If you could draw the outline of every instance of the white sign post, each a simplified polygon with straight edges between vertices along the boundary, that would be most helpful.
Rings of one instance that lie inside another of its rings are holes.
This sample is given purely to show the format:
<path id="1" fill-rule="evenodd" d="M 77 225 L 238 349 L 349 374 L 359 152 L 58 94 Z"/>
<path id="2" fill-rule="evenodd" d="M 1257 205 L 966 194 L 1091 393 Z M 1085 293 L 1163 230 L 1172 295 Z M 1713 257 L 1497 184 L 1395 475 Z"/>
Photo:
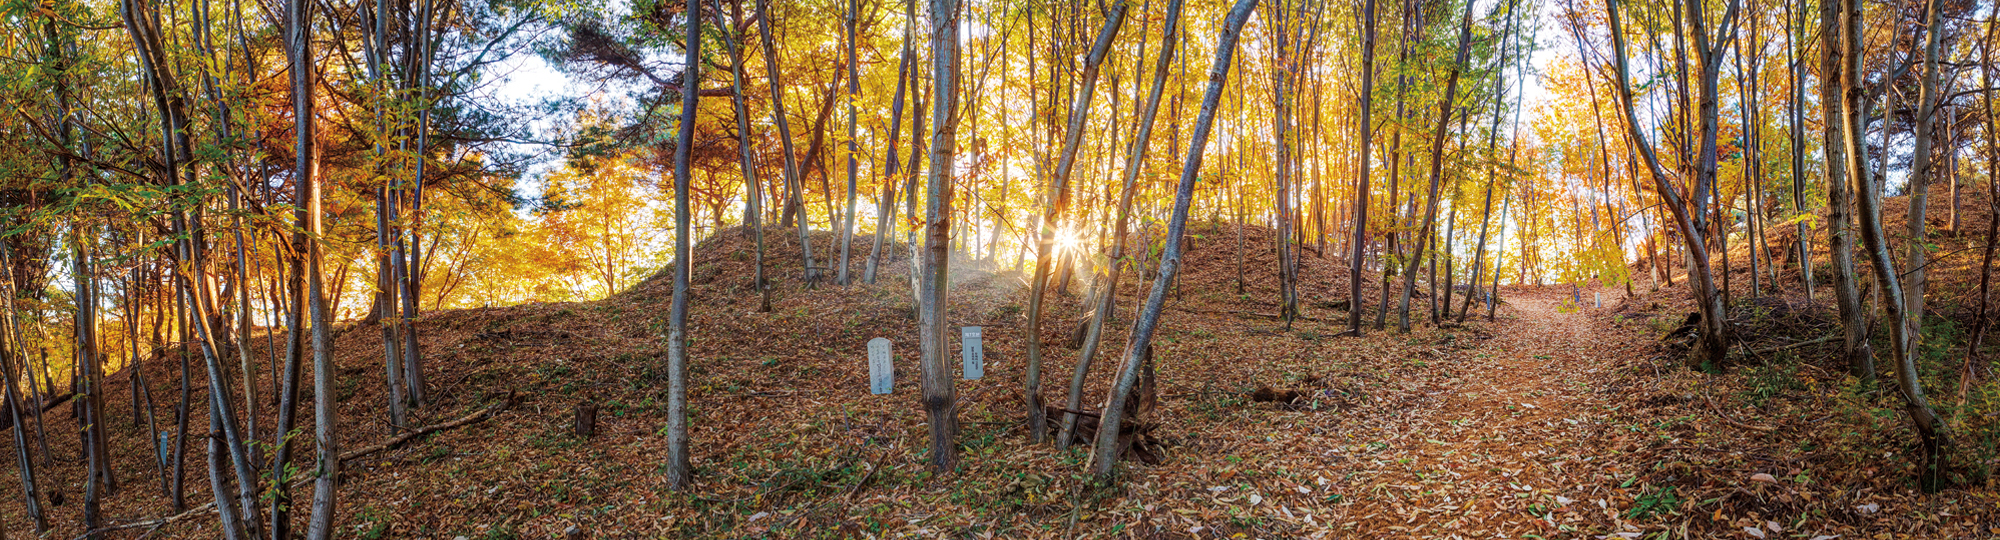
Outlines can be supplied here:
<path id="1" fill-rule="evenodd" d="M 894 371 L 892 349 L 892 343 L 889 339 L 879 337 L 870 340 L 867 344 L 867 349 L 871 392 L 878 395 L 891 393 L 894 380 Z"/>
<path id="2" fill-rule="evenodd" d="M 963 373 L 964 378 L 968 380 L 976 380 L 983 377 L 983 358 L 982 333 L 981 327 L 973 326 L 962 327 L 962 351 Z"/>

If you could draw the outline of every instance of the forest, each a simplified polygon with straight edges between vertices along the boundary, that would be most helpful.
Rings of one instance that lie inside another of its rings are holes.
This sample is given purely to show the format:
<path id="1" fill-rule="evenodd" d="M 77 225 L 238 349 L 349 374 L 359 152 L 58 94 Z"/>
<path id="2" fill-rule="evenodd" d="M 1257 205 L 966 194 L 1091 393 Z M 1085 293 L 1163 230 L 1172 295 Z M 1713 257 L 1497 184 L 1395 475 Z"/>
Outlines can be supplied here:
<path id="1" fill-rule="evenodd" d="M 2000 196 L 2000 109 L 1995 108 L 2000 3 L 1949 0 L 0 0 L 0 439 L 0 539 L 1031 538 L 1976 538 L 2000 536 L 2000 383 L 1988 337 Z"/>

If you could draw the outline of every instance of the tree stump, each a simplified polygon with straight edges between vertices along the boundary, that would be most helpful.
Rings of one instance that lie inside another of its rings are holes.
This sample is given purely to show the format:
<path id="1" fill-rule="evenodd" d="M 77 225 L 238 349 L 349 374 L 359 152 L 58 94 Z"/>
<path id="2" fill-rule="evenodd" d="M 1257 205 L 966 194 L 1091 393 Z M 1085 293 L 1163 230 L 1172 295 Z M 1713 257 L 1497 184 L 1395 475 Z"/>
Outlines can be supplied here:
<path id="1" fill-rule="evenodd" d="M 574 426 L 574 433 L 579 439 L 588 440 L 594 436 L 597 411 L 597 406 L 592 402 L 585 402 L 577 405 Z"/>

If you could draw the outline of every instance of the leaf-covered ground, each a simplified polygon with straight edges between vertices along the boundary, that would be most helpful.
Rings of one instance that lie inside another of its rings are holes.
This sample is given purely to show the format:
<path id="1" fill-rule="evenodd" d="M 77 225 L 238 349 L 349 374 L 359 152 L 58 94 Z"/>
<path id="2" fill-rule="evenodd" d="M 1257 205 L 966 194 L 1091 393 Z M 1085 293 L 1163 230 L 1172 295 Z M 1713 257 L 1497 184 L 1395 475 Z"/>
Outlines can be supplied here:
<path id="1" fill-rule="evenodd" d="M 951 320 L 986 327 L 987 378 L 959 383 L 963 467 L 941 476 L 924 469 L 926 430 L 914 382 L 915 338 L 903 262 L 887 264 L 881 284 L 804 290 L 797 284 L 796 239 L 772 234 L 775 310 L 757 314 L 746 241 L 727 231 L 704 245 L 694 262 L 692 425 L 698 486 L 688 494 L 663 489 L 665 382 L 660 337 L 668 290 L 658 279 L 605 301 L 431 313 L 423 326 L 435 401 L 417 412 L 416 424 L 443 422 L 513 396 L 516 404 L 496 417 L 349 463 L 340 493 L 339 536 L 357 538 L 550 538 L 572 529 L 600 538 L 1411 538 L 1982 537 L 2000 527 L 1993 490 L 1974 485 L 1925 496 L 1912 488 L 1907 428 L 1886 399 L 1854 394 L 1836 373 L 1809 362 L 1707 375 L 1690 372 L 1659 348 L 1657 321 L 1679 321 L 1670 307 L 1673 290 L 1596 309 L 1576 309 L 1569 290 L 1505 290 L 1496 321 L 1395 333 L 1339 338 L 1346 313 L 1327 301 L 1346 297 L 1343 265 L 1308 255 L 1301 262 L 1308 319 L 1286 330 L 1264 314 L 1276 312 L 1269 237 L 1259 228 L 1245 231 L 1245 273 L 1238 270 L 1234 227 L 1204 226 L 1160 334 L 1158 436 L 1166 444 L 1163 464 L 1127 464 L 1119 489 L 1094 489 L 1085 478 L 1086 451 L 1028 444 L 1022 425 L 1023 276 L 977 261 L 956 262 Z M 170 515 L 144 429 L 132 425 L 128 377 L 120 374 L 107 398 L 122 483 L 106 510 L 113 525 Z M 339 339 L 341 440 L 350 449 L 388 439 L 376 326 L 349 328 Z M 42 470 L 44 487 L 70 495 L 52 514 L 58 539 L 80 534 L 80 470 L 66 407 L 46 418 L 58 460 Z M 1045 400 L 1061 403 L 1077 352 L 1065 346 L 1085 287 L 1079 282 L 1050 308 Z M 877 335 L 896 340 L 899 374 L 894 395 L 868 394 L 863 344 Z M 145 364 L 161 426 L 171 425 L 179 363 Z M 125 537 L 214 537 L 213 516 L 196 515 L 161 527 L 119 531 Z M 190 505 L 209 501 L 202 446 L 188 454 Z M 1120 343 L 1139 285 L 1129 272 L 1107 341 Z M 598 435 L 585 441 L 569 433 L 576 405 L 599 406 Z M 1112 360 L 1100 355 L 1082 407 L 1097 409 Z M 24 520 L 17 496 L 0 502 L 0 522 L 18 532 Z M 1256 401 L 1259 388 L 1302 395 L 1290 403 Z M 268 438 L 272 407 L 263 403 L 258 430 Z M 9 466 L 0 485 L 19 486 Z M 199 406 L 191 424 L 207 425 Z"/>

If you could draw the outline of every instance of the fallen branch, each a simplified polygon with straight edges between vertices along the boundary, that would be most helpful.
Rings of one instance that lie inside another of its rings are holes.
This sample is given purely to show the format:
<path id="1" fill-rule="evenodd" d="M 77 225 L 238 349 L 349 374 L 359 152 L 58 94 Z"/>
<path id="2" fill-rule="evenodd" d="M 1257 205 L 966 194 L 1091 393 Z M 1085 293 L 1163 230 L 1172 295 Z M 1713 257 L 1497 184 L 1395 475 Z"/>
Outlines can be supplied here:
<path id="1" fill-rule="evenodd" d="M 1833 334 L 1810 340 L 1764 349 L 1758 349 L 1750 351 L 1753 355 L 1759 355 L 1777 352 L 1810 345 L 1827 342 L 1843 336 L 1837 334 Z"/>
<path id="2" fill-rule="evenodd" d="M 73 540 L 84 540 L 93 536 L 115 531 L 142 528 L 148 528 L 157 529 L 171 523 L 214 511 L 214 502 L 212 501 L 181 513 L 162 518 L 128 523 L 103 527 L 88 531 L 74 538 Z"/>
<path id="3" fill-rule="evenodd" d="M 1234 315 L 1246 317 L 1252 317 L 1276 320 L 1281 320 L 1281 315 L 1274 313 L 1266 313 L 1243 310 L 1214 310 L 1185 307 L 1175 307 L 1172 309 L 1193 313 Z M 1321 319 L 1299 315 L 1293 320 L 1306 321 L 1321 321 Z"/>
<path id="4" fill-rule="evenodd" d="M 435 432 L 451 429 L 483 421 L 511 405 L 516 398 L 511 392 L 507 398 L 495 405 L 475 413 L 451 421 L 418 428 L 379 444 L 365 447 L 341 454 L 339 458 L 343 463 L 366 455 L 391 449 L 413 440 Z"/>
<path id="5" fill-rule="evenodd" d="M 343 462 L 395 447 L 424 435 L 476 423 L 490 418 L 496 413 L 510 406 L 515 400 L 515 395 L 511 392 L 505 400 L 491 407 L 461 418 L 443 423 L 422 427 L 382 443 L 344 453 L 338 458 Z M 107 532 L 141 528 L 157 528 L 192 517 L 213 512 L 215 503 L 210 501 L 187 511 L 167 517 L 133 522 L 103 527 L 89 531 L 74 539 L 81 540 Z M 293 488 L 309 484 L 315 478 L 307 477 L 293 482 Z"/>
<path id="6" fill-rule="evenodd" d="M 1737 421 L 1719 409 L 1708 395 L 1704 393 L 1703 397 L 1712 412 L 1729 425 L 1739 428 L 1762 432 L 1771 432 L 1776 431 L 1776 428 L 1772 427 L 1749 424 Z"/>
<path id="7" fill-rule="evenodd" d="M 71 391 L 48 400 L 36 411 L 31 414 L 24 414 L 23 417 L 37 416 L 57 408 L 76 396 L 75 392 Z M 9 429 L 13 427 L 13 420 L 11 415 L 0 416 L 0 429 Z M 0 411 L 6 411 L 13 404 L 0 405 Z M 22 407 L 24 413 L 35 408 L 31 406 Z"/>

